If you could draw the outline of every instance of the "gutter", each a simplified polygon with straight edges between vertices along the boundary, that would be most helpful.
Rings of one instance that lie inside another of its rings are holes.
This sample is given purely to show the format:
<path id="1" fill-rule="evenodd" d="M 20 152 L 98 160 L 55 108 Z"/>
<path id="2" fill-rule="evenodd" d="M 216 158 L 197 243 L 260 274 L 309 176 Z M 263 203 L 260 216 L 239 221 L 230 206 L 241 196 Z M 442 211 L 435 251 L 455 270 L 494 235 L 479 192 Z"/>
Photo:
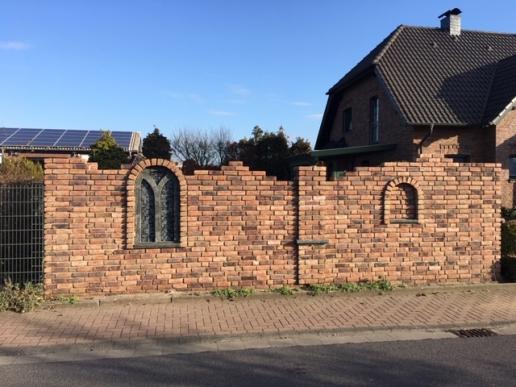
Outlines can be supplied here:
<path id="1" fill-rule="evenodd" d="M 430 126 L 429 132 L 426 134 L 418 145 L 418 155 L 419 157 L 422 153 L 423 145 L 426 140 L 430 137 L 432 136 L 434 129 L 434 124 L 433 122 Z"/>

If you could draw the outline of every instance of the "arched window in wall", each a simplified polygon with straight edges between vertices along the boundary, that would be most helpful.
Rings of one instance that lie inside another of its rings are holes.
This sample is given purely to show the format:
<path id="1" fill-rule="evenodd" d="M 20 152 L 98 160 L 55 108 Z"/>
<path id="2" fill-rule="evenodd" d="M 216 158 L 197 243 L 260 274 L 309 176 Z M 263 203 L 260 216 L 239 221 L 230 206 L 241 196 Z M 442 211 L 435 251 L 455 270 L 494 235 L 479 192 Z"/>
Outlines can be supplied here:
<path id="1" fill-rule="evenodd" d="M 390 195 L 391 205 L 391 222 L 408 221 L 416 221 L 418 217 L 417 195 L 417 191 L 415 187 L 406 183 L 401 183 L 393 187 Z"/>
<path id="2" fill-rule="evenodd" d="M 179 243 L 180 235 L 180 188 L 178 179 L 168 168 L 156 166 L 144 169 L 138 178 L 136 185 L 136 243 L 145 245 L 150 244 L 170 244 Z"/>

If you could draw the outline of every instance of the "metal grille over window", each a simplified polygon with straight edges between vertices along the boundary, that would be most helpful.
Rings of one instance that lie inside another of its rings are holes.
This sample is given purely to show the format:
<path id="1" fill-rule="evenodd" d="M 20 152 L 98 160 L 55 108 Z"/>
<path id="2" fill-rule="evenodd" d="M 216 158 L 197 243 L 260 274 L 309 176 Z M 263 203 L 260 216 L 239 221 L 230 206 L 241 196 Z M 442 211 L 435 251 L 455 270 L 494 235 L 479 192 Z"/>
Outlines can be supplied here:
<path id="1" fill-rule="evenodd" d="M 4 285 L 5 281 L 10 281 L 21 284 L 29 282 L 36 283 L 42 282 L 43 276 L 43 271 L 42 267 L 44 246 L 44 183 L 18 183 L 16 184 L 0 184 L 0 287 Z"/>
<path id="2" fill-rule="evenodd" d="M 137 227 L 137 242 L 140 244 L 156 244 L 179 243 L 180 229 L 180 210 L 179 206 L 180 200 L 180 188 L 178 179 L 169 169 L 162 167 L 151 167 L 144 170 L 138 178 L 136 187 L 137 203 L 136 221 Z"/>

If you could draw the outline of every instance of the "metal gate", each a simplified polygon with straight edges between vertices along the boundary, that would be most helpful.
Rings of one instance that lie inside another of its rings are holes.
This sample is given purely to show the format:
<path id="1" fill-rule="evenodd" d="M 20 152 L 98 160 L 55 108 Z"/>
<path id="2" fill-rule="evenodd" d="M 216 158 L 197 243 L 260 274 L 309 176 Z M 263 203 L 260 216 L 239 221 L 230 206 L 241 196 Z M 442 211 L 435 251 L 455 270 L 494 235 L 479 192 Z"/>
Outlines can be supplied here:
<path id="1" fill-rule="evenodd" d="M 28 282 L 39 283 L 43 281 L 44 229 L 44 183 L 17 183 L 15 184 L 0 184 L 0 288 L 8 279 L 14 283 L 24 283 Z"/>

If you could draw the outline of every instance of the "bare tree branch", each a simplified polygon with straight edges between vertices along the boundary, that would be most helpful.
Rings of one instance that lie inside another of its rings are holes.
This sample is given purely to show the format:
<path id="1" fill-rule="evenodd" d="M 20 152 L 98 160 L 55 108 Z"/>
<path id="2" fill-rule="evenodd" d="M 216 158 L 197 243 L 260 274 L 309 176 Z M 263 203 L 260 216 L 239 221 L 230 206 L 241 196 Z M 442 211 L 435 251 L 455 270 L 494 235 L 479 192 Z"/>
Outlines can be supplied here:
<path id="1" fill-rule="evenodd" d="M 218 166 L 226 161 L 226 150 L 227 146 L 230 142 L 230 134 L 228 130 L 221 128 L 219 130 L 210 132 L 198 130 L 189 130 L 183 129 L 175 132 L 171 139 L 172 153 L 173 157 L 182 161 L 190 160 L 200 167 L 214 166 Z"/>

